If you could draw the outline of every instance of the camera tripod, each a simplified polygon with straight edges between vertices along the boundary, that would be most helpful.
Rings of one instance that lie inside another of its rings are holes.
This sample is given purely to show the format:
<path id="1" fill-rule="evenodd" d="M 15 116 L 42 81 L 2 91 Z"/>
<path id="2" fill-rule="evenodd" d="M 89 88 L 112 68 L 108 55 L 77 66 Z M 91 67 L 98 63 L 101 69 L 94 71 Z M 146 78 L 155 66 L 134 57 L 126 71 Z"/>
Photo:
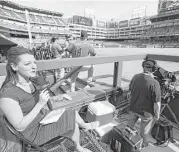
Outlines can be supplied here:
<path id="1" fill-rule="evenodd" d="M 165 100 L 163 104 L 162 102 L 160 115 L 162 115 L 162 111 L 163 112 L 165 108 L 168 108 L 169 111 L 172 116 L 172 117 L 177 125 L 178 129 L 179 127 L 179 122 L 176 116 L 173 111 L 169 105 L 170 102 L 172 98 L 172 96 L 168 96 L 170 97 L 167 97 L 166 102 Z M 166 118 L 165 119 L 169 120 L 164 116 L 164 115 L 162 116 Z"/>

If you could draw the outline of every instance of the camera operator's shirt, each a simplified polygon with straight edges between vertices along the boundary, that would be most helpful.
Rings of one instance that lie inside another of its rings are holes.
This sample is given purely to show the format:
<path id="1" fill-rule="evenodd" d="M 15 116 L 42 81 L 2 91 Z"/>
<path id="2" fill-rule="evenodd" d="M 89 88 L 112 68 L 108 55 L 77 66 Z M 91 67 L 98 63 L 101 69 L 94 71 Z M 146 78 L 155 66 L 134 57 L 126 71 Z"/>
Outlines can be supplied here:
<path id="1" fill-rule="evenodd" d="M 161 91 L 160 86 L 157 80 L 156 80 L 152 77 L 149 75 L 142 73 L 138 74 L 137 74 L 133 77 L 131 82 L 129 86 L 129 90 L 131 91 L 131 95 L 130 110 L 139 114 L 142 115 L 145 113 L 143 112 L 148 112 L 152 114 L 154 117 L 154 103 L 161 102 Z"/>
<path id="2" fill-rule="evenodd" d="M 95 50 L 94 50 L 93 46 L 85 41 L 82 41 L 74 44 L 72 43 L 69 44 L 68 51 L 71 53 L 73 58 L 80 57 L 85 57 L 90 55 L 91 56 L 95 56 L 96 54 Z"/>

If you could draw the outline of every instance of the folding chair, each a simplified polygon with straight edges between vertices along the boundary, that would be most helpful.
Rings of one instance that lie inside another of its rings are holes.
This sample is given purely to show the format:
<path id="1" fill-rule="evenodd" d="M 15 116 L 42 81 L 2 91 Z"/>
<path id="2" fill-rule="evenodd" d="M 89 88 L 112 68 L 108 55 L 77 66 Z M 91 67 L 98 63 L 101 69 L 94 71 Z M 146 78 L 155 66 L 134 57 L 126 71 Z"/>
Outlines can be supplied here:
<path id="1" fill-rule="evenodd" d="M 3 118 L 3 119 L 6 126 L 7 126 L 11 133 L 13 133 L 15 135 L 22 145 L 22 152 L 36 152 L 34 151 L 43 152 L 50 152 L 48 151 L 53 152 L 53 151 L 56 152 L 60 152 L 64 151 L 62 150 L 63 146 L 59 144 L 66 138 L 60 136 L 53 139 L 44 144 L 40 145 L 35 144 L 28 140 L 29 139 L 24 138 L 22 134 L 15 129 L 8 121 L 4 115 Z M 59 147 L 59 151 L 58 149 Z"/>
<path id="2" fill-rule="evenodd" d="M 5 117 L 3 119 L 5 124 L 12 133 L 18 138 L 22 145 L 22 152 L 77 152 L 75 149 L 73 142 L 69 139 L 60 136 L 55 138 L 40 146 L 33 143 L 27 139 L 24 138 L 23 135 L 16 130 L 15 129 L 8 121 Z M 81 141 L 80 141 L 82 146 L 89 149 L 93 152 L 106 152 L 106 150 L 100 145 L 95 136 L 88 131 L 86 133 L 82 128 L 80 131 L 80 137 Z M 4 152 L 6 151 L 1 151 Z"/>

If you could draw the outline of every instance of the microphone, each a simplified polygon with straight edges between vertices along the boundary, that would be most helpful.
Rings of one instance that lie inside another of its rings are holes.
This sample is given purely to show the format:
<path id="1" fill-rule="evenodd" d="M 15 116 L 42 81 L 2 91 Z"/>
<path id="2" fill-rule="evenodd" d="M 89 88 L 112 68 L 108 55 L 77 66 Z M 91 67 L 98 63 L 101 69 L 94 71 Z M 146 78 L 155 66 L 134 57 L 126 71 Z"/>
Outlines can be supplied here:
<path id="1" fill-rule="evenodd" d="M 44 84 L 41 88 L 41 91 L 45 89 L 47 89 L 49 91 L 51 90 L 49 89 L 50 83 L 46 83 L 48 84 Z M 47 103 L 47 105 L 50 111 L 54 110 L 53 109 L 53 108 L 52 104 L 50 100 L 48 100 Z"/>
<path id="2" fill-rule="evenodd" d="M 51 103 L 49 99 L 47 102 L 47 105 L 50 111 L 53 111 L 53 108 Z"/>

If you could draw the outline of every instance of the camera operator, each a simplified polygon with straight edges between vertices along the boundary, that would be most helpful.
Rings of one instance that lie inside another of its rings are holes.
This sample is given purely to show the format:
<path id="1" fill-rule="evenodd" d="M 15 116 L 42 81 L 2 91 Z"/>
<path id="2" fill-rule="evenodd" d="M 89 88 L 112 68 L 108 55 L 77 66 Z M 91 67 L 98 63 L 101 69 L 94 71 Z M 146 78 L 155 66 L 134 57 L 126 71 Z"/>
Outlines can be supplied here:
<path id="1" fill-rule="evenodd" d="M 129 110 L 130 108 L 130 117 L 127 125 L 132 128 L 133 128 L 138 119 L 141 118 L 140 134 L 143 139 L 143 143 L 142 146 L 143 148 L 148 146 L 149 142 L 148 141 L 147 136 L 151 129 L 154 123 L 154 120 L 158 120 L 160 115 L 161 101 L 161 91 L 160 86 L 158 81 L 154 79 L 154 77 L 152 73 L 154 70 L 155 66 L 155 62 L 146 60 L 142 63 L 143 71 L 143 73 L 136 74 L 132 79 L 132 80 L 129 86 L 129 90 L 131 91 L 131 96 L 130 105 Z"/>

